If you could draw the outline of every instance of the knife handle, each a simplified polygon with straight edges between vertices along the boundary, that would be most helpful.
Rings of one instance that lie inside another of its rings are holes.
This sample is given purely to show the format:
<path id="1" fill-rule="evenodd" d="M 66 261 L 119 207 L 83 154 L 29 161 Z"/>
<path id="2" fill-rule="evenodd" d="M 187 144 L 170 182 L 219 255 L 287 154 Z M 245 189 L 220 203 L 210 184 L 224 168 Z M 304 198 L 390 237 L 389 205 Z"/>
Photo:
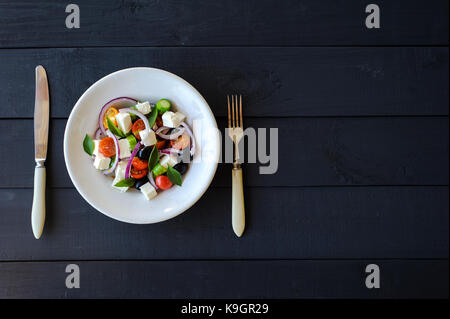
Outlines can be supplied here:
<path id="1" fill-rule="evenodd" d="M 31 221 L 33 233 L 36 239 L 39 239 L 42 233 L 44 225 L 45 219 L 45 198 L 46 176 L 46 170 L 45 166 L 35 166 L 34 183 L 34 188 L 32 209 L 31 216 Z"/>
<path id="2" fill-rule="evenodd" d="M 232 169 L 232 226 L 235 233 L 238 237 L 241 237 L 244 231 L 245 225 L 245 218 L 244 197 L 243 188 L 242 173 L 242 169 L 236 167 Z"/>

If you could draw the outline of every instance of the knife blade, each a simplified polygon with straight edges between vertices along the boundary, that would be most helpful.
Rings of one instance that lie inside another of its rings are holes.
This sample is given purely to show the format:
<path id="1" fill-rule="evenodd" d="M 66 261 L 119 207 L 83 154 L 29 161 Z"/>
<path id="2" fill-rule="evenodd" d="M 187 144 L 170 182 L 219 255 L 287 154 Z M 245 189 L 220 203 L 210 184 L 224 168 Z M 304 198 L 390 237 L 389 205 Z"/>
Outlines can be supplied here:
<path id="1" fill-rule="evenodd" d="M 40 65 L 35 68 L 36 82 L 35 100 L 34 121 L 34 128 L 35 150 L 35 159 L 38 164 L 45 161 L 47 156 L 48 133 L 49 119 L 49 97 L 48 84 L 46 72 L 44 68 Z"/>
<path id="2" fill-rule="evenodd" d="M 44 165 L 47 155 L 49 116 L 49 96 L 47 76 L 44 68 L 38 65 L 35 70 L 36 87 L 35 96 L 34 125 L 35 153 L 35 158 L 36 164 L 34 176 L 34 187 L 32 208 L 31 217 L 32 230 L 36 239 L 39 239 L 42 233 L 45 221 L 45 198 L 46 176 L 46 169 Z"/>

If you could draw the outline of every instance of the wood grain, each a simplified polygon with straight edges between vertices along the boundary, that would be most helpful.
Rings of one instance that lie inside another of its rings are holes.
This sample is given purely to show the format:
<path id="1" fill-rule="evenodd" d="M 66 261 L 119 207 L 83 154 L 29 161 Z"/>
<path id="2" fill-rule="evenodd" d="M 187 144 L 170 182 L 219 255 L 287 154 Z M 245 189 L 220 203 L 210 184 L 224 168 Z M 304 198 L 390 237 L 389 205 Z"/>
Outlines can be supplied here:
<path id="1" fill-rule="evenodd" d="M 67 274 L 64 269 L 72 262 L 54 262 L 0 263 L 0 298 L 190 298 L 333 298 L 428 298 L 448 298 L 448 261 L 425 261 L 419 260 L 397 261 L 379 261 L 363 260 L 341 261 L 306 261 L 175 261 L 117 262 L 113 261 L 75 262 L 80 267 L 80 289 L 67 289 L 64 284 Z M 381 289 L 367 289 L 365 285 L 365 267 L 373 261 L 377 264 L 381 271 Z M 172 305 L 165 314 L 179 315 L 180 310 Z"/>
<path id="2" fill-rule="evenodd" d="M 83 92 L 97 80 L 114 71 L 135 66 L 146 66 L 166 69 L 182 77 L 195 86 L 206 99 L 216 116 L 226 116 L 226 94 L 237 92 L 244 95 L 244 115 L 261 117 L 316 116 L 448 115 L 449 95 L 449 55 L 448 48 L 388 48 L 128 48 L 0 50 L 0 98 L 4 105 L 0 110 L 0 118 L 21 118 L 33 116 L 34 96 L 34 67 L 40 63 L 47 68 L 50 87 L 52 117 L 66 118 Z"/>
<path id="3" fill-rule="evenodd" d="M 32 189 L 0 189 L 0 260 L 53 260 L 138 259 L 245 259 L 263 258 L 300 259 L 362 258 L 448 258 L 449 240 L 449 213 L 448 186 L 438 187 L 374 187 L 262 188 L 247 187 L 245 191 L 247 225 L 245 235 L 240 239 L 235 236 L 231 227 L 231 188 L 210 188 L 198 203 L 180 216 L 166 222 L 149 225 L 135 225 L 118 222 L 107 217 L 96 211 L 73 189 L 49 189 L 47 193 L 47 218 L 42 240 L 36 241 L 31 233 L 30 216 Z"/>
<path id="4" fill-rule="evenodd" d="M 254 0 L 245 1 L 235 0 L 215 2 L 202 0 L 184 1 L 179 0 L 161 1 L 119 0 L 103 0 L 97 1 L 77 0 L 80 10 L 80 29 L 67 29 L 65 25 L 67 3 L 56 1 L 41 1 L 38 6 L 34 1 L 27 0 L 19 2 L 0 1 L 0 47 L 68 47 L 117 45 L 124 46 L 188 46 L 209 45 L 232 46 L 240 45 L 253 46 L 331 45 L 448 45 L 448 0 L 402 0 L 392 1 L 382 0 L 376 1 L 381 10 L 381 29 L 367 29 L 365 25 L 367 1 L 357 0 L 336 2 L 332 0 L 279 1 L 273 0 L 262 1 Z"/>
<path id="5" fill-rule="evenodd" d="M 246 118 L 246 126 L 256 128 L 278 128 L 279 141 L 278 170 L 274 175 L 261 175 L 258 170 L 263 164 L 246 164 L 244 168 L 244 185 L 268 187 L 272 186 L 371 185 L 448 185 L 449 131 L 447 118 L 412 118 Z M 0 154 L 6 154 L 0 157 L 0 187 L 6 188 L 17 187 L 32 187 L 34 164 L 32 120 L 0 120 L 0 131 L 9 133 L 0 135 Z M 66 120 L 51 120 L 47 182 L 50 187 L 72 187 L 64 162 L 63 151 L 63 137 Z M 231 164 L 220 164 L 212 186 L 227 187 L 231 185 Z M 226 124 L 225 118 L 218 118 L 222 133 Z M 82 140 L 79 144 L 72 147 L 82 147 Z"/>
<path id="6" fill-rule="evenodd" d="M 300 0 L 159 1 L 123 0 L 76 1 L 81 10 L 81 29 L 65 28 L 65 3 L 58 1 L 0 1 L 0 218 L 0 298 L 403 298 L 448 298 L 449 216 L 449 127 L 449 65 L 448 0 L 376 0 L 381 10 L 381 29 L 368 29 L 364 27 L 366 1 Z M 66 120 L 77 99 L 94 82 L 113 71 L 134 66 L 158 67 L 172 72 L 192 83 L 208 101 L 222 131 L 225 125 L 225 95 L 236 92 L 244 95 L 246 126 L 279 129 L 279 169 L 275 175 L 259 175 L 258 164 L 245 164 L 244 177 L 247 225 L 243 239 L 235 238 L 231 228 L 231 165 L 220 164 L 211 187 L 196 205 L 180 216 L 156 225 L 129 225 L 112 220 L 92 209 L 72 186 L 64 164 L 62 142 Z M 42 241 L 33 239 L 30 222 L 34 163 L 33 144 L 34 67 L 41 63 L 48 70 L 51 98 L 51 127 L 48 166 L 47 219 Z M 65 289 L 65 266 L 72 262 L 81 266 L 81 289 Z M 366 289 L 364 268 L 371 262 L 381 267 L 381 289 Z"/>

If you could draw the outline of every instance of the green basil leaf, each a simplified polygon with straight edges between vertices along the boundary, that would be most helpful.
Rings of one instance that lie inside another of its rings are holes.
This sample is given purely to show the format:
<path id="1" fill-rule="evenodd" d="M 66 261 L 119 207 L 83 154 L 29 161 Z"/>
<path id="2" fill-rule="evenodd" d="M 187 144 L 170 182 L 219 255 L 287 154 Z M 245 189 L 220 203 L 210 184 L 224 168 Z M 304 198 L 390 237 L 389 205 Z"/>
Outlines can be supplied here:
<path id="1" fill-rule="evenodd" d="M 106 117 L 107 121 L 108 128 L 111 132 L 112 133 L 117 136 L 121 137 L 125 137 L 125 134 L 117 127 L 114 124 L 109 117 Z"/>
<path id="2" fill-rule="evenodd" d="M 111 159 L 110 162 L 109 167 L 110 169 L 113 165 L 115 160 L 115 155 L 114 155 L 109 159 Z"/>
<path id="3" fill-rule="evenodd" d="M 168 166 L 167 175 L 167 176 L 172 183 L 177 185 L 180 186 L 182 185 L 182 177 L 180 173 L 177 170 L 170 166 Z"/>
<path id="4" fill-rule="evenodd" d="M 94 143 L 92 139 L 86 134 L 86 135 L 83 141 L 83 145 L 84 151 L 88 154 L 92 156 L 94 149 Z"/>
<path id="5" fill-rule="evenodd" d="M 148 120 L 150 128 L 152 128 L 156 120 L 158 113 L 158 111 L 156 107 L 153 107 L 152 111 L 151 112 L 148 116 Z"/>
<path id="6" fill-rule="evenodd" d="M 152 170 L 156 165 L 159 161 L 159 153 L 158 149 L 154 146 L 149 157 L 148 164 L 148 165 L 149 170 Z"/>
<path id="7" fill-rule="evenodd" d="M 118 182 L 113 186 L 117 187 L 130 187 L 134 185 L 135 180 L 132 178 L 127 178 L 129 179 L 124 179 Z"/>

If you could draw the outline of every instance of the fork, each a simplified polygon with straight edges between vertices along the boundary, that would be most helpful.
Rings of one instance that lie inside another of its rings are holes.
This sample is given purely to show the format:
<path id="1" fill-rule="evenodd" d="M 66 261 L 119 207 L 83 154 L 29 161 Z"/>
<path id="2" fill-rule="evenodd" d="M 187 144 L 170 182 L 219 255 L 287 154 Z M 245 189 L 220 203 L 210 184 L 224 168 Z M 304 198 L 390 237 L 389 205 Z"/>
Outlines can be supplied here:
<path id="1" fill-rule="evenodd" d="M 244 199 L 242 175 L 242 169 L 240 164 L 239 149 L 238 145 L 243 136 L 243 127 L 242 104 L 242 95 L 239 96 L 239 102 L 238 99 L 238 95 L 231 95 L 231 113 L 230 110 L 230 96 L 227 95 L 228 109 L 228 134 L 234 144 L 234 159 L 232 173 L 232 226 L 235 233 L 238 237 L 241 237 L 244 231 L 245 225 L 245 216 Z"/>

